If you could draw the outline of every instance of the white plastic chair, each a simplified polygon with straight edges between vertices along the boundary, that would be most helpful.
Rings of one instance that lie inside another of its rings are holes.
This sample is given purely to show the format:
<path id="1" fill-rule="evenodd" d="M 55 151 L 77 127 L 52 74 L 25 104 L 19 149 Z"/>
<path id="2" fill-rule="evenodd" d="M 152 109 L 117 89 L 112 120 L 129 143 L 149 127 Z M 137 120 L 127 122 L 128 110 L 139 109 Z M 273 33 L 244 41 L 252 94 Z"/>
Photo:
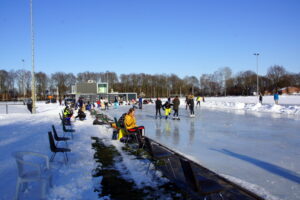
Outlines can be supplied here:
<path id="1" fill-rule="evenodd" d="M 21 187 L 24 190 L 28 182 L 33 182 L 37 181 L 41 183 L 41 199 L 45 199 L 46 197 L 47 186 L 53 187 L 52 186 L 52 177 L 51 175 L 48 156 L 35 152 L 31 152 L 19 151 L 17 152 L 13 152 L 12 155 L 16 160 L 18 171 L 18 176 L 17 180 L 16 189 L 15 199 L 17 200 L 19 199 L 20 191 Z M 43 161 L 42 163 L 36 161 Z"/>

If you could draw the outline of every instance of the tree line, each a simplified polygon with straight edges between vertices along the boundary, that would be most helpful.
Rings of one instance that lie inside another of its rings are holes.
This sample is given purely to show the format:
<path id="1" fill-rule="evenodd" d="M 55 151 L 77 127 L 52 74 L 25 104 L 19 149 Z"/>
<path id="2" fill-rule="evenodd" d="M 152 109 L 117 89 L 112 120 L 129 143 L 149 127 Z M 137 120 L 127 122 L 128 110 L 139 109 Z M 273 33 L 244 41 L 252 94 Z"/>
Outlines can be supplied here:
<path id="1" fill-rule="evenodd" d="M 121 92 L 135 92 L 139 94 L 143 93 L 147 97 L 163 97 L 179 95 L 186 95 L 192 93 L 195 95 L 208 96 L 245 95 L 253 95 L 257 88 L 257 74 L 250 70 L 239 72 L 233 76 L 232 70 L 228 67 L 223 67 L 210 74 L 202 74 L 199 78 L 195 76 L 186 76 L 182 79 L 175 74 L 157 74 L 153 75 L 149 74 L 141 73 L 122 74 L 118 76 L 115 72 L 108 71 L 99 73 L 86 71 L 75 75 L 72 73 L 57 72 L 49 75 L 43 72 L 35 73 L 37 99 L 42 100 L 46 99 L 49 95 L 58 94 L 62 97 L 71 92 L 71 87 L 77 83 L 92 80 L 96 82 L 108 82 L 110 91 Z M 14 100 L 31 96 L 31 81 L 32 75 L 30 71 L 22 69 L 16 71 L 12 70 L 10 71 L 0 70 L 0 100 Z M 263 76 L 259 75 L 259 91 L 263 94 L 268 93 L 272 93 L 283 87 L 293 86 L 300 87 L 300 73 L 289 73 L 283 66 L 275 65 L 268 68 L 267 74 Z"/>

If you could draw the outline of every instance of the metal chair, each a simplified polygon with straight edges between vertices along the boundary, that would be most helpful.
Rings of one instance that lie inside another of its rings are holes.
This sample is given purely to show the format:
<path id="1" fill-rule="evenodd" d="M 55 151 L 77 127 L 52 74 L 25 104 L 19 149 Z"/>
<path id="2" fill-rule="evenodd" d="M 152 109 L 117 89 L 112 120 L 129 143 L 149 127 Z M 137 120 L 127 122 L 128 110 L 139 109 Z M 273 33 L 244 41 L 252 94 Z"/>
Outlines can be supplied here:
<path id="1" fill-rule="evenodd" d="M 75 130 L 73 129 L 67 129 L 64 123 L 63 122 L 62 127 L 63 131 L 66 133 L 70 133 L 73 140 L 73 132 L 75 132 Z"/>
<path id="2" fill-rule="evenodd" d="M 18 171 L 18 176 L 17 180 L 15 197 L 14 199 L 18 200 L 20 196 L 20 189 L 24 190 L 28 182 L 36 182 L 36 181 L 41 183 L 41 199 L 45 199 L 46 197 L 47 186 L 53 187 L 52 186 L 52 177 L 50 169 L 49 160 L 48 156 L 35 152 L 18 151 L 11 154 L 16 160 Z M 36 162 L 37 158 L 39 162 L 40 160 L 44 161 L 42 163 L 38 162 Z"/>
<path id="3" fill-rule="evenodd" d="M 65 163 L 69 162 L 68 161 L 68 159 L 67 152 L 71 152 L 72 151 L 68 148 L 60 148 L 56 147 L 53 136 L 51 132 L 52 131 L 48 132 L 49 141 L 51 153 L 52 151 L 53 153 L 50 159 L 50 163 L 51 162 L 54 160 L 56 153 L 58 153 L 59 152 L 64 154 Z"/>
<path id="4" fill-rule="evenodd" d="M 54 125 L 52 125 L 53 135 L 54 133 L 54 139 L 58 142 L 56 143 L 57 145 L 59 141 L 64 141 L 67 147 L 68 147 L 68 145 L 67 141 L 71 139 L 67 137 L 62 136 L 64 137 L 59 137 L 57 134 L 56 129 Z"/>

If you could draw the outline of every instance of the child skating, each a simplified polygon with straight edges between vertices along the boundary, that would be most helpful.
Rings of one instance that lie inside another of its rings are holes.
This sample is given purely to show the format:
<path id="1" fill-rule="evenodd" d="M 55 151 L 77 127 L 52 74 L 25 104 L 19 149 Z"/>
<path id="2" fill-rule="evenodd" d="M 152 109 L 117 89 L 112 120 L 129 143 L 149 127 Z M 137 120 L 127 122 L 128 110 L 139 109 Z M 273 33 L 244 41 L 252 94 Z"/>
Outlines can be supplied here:
<path id="1" fill-rule="evenodd" d="M 162 105 L 163 110 L 165 110 L 165 119 L 168 119 L 168 117 L 171 113 L 171 108 L 172 104 L 170 104 L 167 100 L 164 105 Z"/>

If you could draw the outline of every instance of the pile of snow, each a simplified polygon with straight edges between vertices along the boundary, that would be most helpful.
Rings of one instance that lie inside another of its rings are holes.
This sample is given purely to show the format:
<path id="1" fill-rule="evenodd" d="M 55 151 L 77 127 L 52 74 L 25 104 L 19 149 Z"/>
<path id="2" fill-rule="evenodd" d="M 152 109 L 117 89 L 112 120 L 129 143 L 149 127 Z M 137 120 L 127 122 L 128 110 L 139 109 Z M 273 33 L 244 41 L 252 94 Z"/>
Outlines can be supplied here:
<path id="1" fill-rule="evenodd" d="M 227 97 L 206 97 L 205 102 L 201 101 L 201 107 L 217 109 L 225 109 L 242 110 L 247 111 L 262 112 L 275 113 L 280 114 L 295 115 L 300 116 L 300 96 L 290 96 L 286 95 L 286 96 L 282 95 L 279 99 L 279 105 L 274 104 L 273 96 L 264 96 L 262 104 L 258 102 L 258 98 L 255 96 L 239 96 L 235 97 L 231 96 Z M 181 106 L 185 108 L 185 98 L 181 98 Z M 165 101 L 167 99 L 162 99 Z M 195 103 L 196 106 L 196 100 Z"/>

